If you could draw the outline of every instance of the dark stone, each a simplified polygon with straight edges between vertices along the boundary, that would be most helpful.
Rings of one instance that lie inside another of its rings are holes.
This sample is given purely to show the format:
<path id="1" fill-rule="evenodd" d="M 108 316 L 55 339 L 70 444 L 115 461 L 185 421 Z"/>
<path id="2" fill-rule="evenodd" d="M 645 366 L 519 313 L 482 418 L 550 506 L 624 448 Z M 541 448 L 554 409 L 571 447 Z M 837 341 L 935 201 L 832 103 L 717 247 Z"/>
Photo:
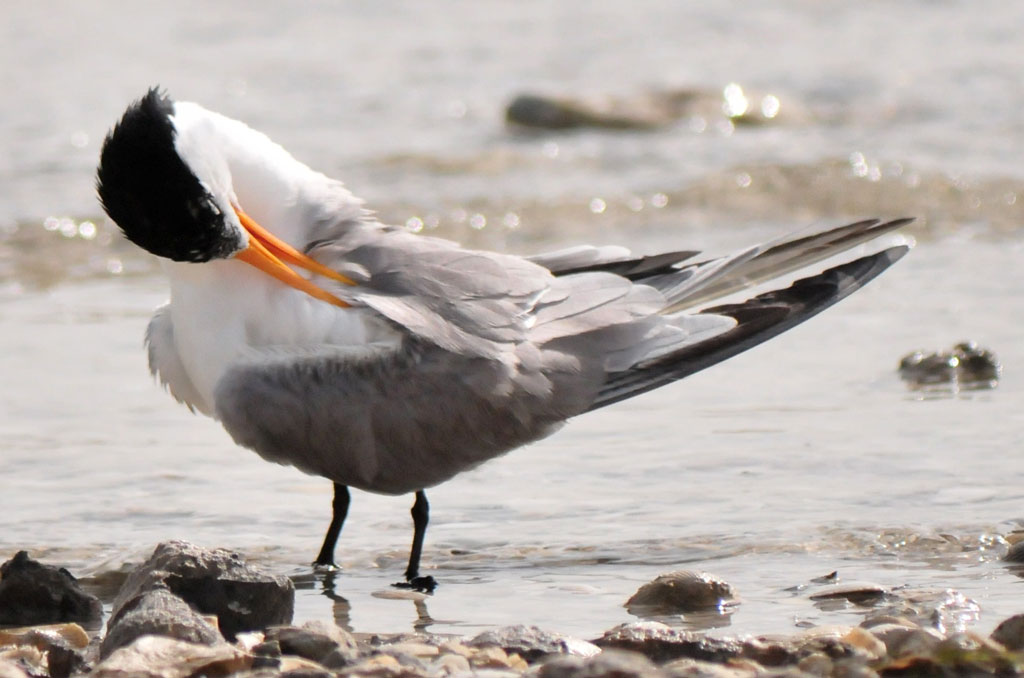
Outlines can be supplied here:
<path id="1" fill-rule="evenodd" d="M 639 616 L 665 615 L 699 611 L 720 610 L 725 606 L 735 603 L 735 596 L 731 585 L 719 578 L 709 574 L 682 570 L 661 575 L 638 589 L 625 605 L 630 613 Z"/>
<path id="2" fill-rule="evenodd" d="M 289 626 L 272 627 L 266 631 L 264 644 L 276 643 L 279 655 L 293 655 L 314 661 L 329 669 L 340 669 L 354 664 L 358 658 L 358 652 L 355 640 L 348 632 L 333 624 L 321 622 L 309 622 L 301 627 Z"/>
<path id="3" fill-rule="evenodd" d="M 742 644 L 735 640 L 710 638 L 699 634 L 671 628 L 663 624 L 652 622 L 638 622 L 618 626 L 608 631 L 600 638 L 592 642 L 603 649 L 611 648 L 638 652 L 656 663 L 662 663 L 681 658 L 688 658 L 716 662 L 722 662 L 742 655 Z"/>
<path id="4" fill-rule="evenodd" d="M 147 590 L 164 588 L 183 600 L 199 613 L 217 615 L 221 633 L 230 641 L 239 632 L 262 629 L 269 626 L 285 624 L 291 622 L 294 606 L 294 586 L 288 578 L 271 574 L 244 562 L 240 555 L 223 549 L 208 550 L 185 542 L 173 541 L 159 544 L 150 558 L 131 573 L 114 602 L 112 618 L 119 616 L 121 608 Z"/>
<path id="5" fill-rule="evenodd" d="M 1015 651 L 1024 650 L 1024 614 L 1019 614 L 1010 617 L 1001 622 L 991 634 L 991 639 L 999 643 L 1009 650 Z"/>
<path id="6" fill-rule="evenodd" d="M 529 663 L 550 655 L 572 655 L 586 657 L 598 654 L 601 650 L 590 642 L 542 630 L 535 626 L 515 625 L 483 632 L 466 642 L 467 647 L 483 647 L 494 646 L 502 648 L 507 654 L 516 653 Z"/>
<path id="7" fill-rule="evenodd" d="M 82 590 L 77 581 L 67 570 L 43 564 L 30 558 L 26 551 L 20 551 L 12 558 L 0 566 L 0 626 L 25 626 L 66 622 L 92 623 L 101 619 L 102 609 L 100 601 Z"/>
<path id="8" fill-rule="evenodd" d="M 106 658 L 115 650 L 129 644 L 143 635 L 160 635 L 203 645 L 213 645 L 225 641 L 219 631 L 200 616 L 185 602 L 165 589 L 155 588 L 143 592 L 121 605 L 116 614 L 112 615 L 107 625 L 108 630 L 100 648 L 100 658 Z"/>

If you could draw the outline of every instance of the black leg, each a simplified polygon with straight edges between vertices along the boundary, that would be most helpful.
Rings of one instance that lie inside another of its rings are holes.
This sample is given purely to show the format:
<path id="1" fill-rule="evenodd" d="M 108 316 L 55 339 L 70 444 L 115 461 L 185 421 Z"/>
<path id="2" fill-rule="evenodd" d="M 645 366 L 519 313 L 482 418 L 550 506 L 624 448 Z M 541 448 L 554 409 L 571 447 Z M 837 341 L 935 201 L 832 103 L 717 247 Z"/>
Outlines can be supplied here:
<path id="1" fill-rule="evenodd" d="M 408 565 L 405 575 L 407 582 L 419 576 L 419 566 L 426 529 L 429 521 L 429 505 L 424 490 L 416 492 L 416 498 L 411 513 L 414 525 L 414 536 Z"/>
<path id="2" fill-rule="evenodd" d="M 334 560 L 335 547 L 347 514 L 350 502 L 350 495 L 348 487 L 338 483 L 334 483 L 334 496 L 332 506 L 333 511 L 332 518 L 319 554 L 314 562 L 314 566 L 335 567 Z"/>
<path id="3" fill-rule="evenodd" d="M 429 521 L 429 505 L 424 490 L 416 492 L 416 499 L 411 510 L 414 526 L 414 536 L 408 566 L 405 574 L 406 582 L 395 585 L 431 593 L 436 587 L 436 582 L 432 576 L 419 577 L 419 566 L 426 529 Z"/>

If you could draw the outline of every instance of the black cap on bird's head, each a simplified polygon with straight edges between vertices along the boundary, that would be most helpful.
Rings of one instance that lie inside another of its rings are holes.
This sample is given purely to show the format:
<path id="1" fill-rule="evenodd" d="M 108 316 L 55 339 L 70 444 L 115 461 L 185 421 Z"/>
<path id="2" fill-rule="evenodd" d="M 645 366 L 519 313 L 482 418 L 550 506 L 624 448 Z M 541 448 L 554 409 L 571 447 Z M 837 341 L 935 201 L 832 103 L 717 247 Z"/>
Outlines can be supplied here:
<path id="1" fill-rule="evenodd" d="M 174 123 L 175 102 L 153 87 L 145 96 L 131 104 L 121 119 L 105 138 L 97 171 L 97 193 L 104 209 L 130 241 L 156 255 L 181 262 L 202 262 L 229 257 L 245 245 L 236 230 L 228 226 L 223 208 L 182 158 L 175 145 L 177 133 Z"/>
<path id="2" fill-rule="evenodd" d="M 251 265 L 291 287 L 335 306 L 348 307 L 348 303 L 297 273 L 288 265 L 297 266 L 346 285 L 355 285 L 352 280 L 301 253 L 255 221 L 236 202 L 223 142 L 224 136 L 239 135 L 254 146 L 271 144 L 267 138 L 240 124 L 191 104 L 176 104 L 155 87 L 130 106 L 105 139 L 97 172 L 97 192 L 104 209 L 131 242 L 154 254 L 178 262 L 204 263 L 219 259 L 236 259 Z M 184 135 L 192 162 L 203 168 L 203 179 L 183 156 L 179 135 Z M 191 114 L 192 126 L 182 120 Z"/>

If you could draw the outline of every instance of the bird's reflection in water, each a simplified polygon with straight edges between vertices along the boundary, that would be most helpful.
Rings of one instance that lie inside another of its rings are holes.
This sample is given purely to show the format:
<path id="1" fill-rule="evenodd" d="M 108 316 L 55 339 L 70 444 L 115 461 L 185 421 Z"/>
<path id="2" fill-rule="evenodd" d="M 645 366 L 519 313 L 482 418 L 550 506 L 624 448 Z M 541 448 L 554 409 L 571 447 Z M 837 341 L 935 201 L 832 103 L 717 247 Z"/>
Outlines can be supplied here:
<path id="1" fill-rule="evenodd" d="M 332 601 L 332 612 L 335 623 L 341 628 L 350 633 L 354 632 L 351 623 L 351 606 L 348 600 L 336 592 L 335 587 L 335 581 L 338 574 L 338 570 L 333 570 L 317 574 L 321 578 L 322 594 Z"/>
<path id="2" fill-rule="evenodd" d="M 346 598 L 336 592 L 335 584 L 339 571 L 335 570 L 315 573 L 315 577 L 320 581 L 322 594 L 332 601 L 332 611 L 335 623 L 341 628 L 351 633 L 354 632 L 351 622 L 351 604 Z M 377 598 L 401 600 L 412 600 L 416 614 L 412 626 L 414 631 L 420 633 L 426 632 L 435 621 L 429 614 L 426 601 L 429 595 L 419 592 L 403 590 L 385 590 L 371 594 Z"/>

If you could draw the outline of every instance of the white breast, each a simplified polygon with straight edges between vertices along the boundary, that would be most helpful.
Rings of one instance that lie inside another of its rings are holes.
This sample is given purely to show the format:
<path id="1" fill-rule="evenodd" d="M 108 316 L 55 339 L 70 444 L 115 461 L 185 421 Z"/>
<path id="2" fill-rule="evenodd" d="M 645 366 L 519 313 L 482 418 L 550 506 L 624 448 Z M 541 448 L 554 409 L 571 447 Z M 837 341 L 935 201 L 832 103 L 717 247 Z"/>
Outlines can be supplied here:
<path id="1" fill-rule="evenodd" d="M 237 361 L 264 350 L 286 351 L 326 345 L 352 346 L 375 342 L 399 343 L 401 335 L 370 310 L 334 307 L 284 285 L 240 261 L 224 260 L 198 264 L 165 262 L 171 285 L 171 300 L 165 312 L 173 326 L 173 347 L 151 346 L 151 366 L 174 394 L 189 393 L 188 404 L 212 417 L 214 389 L 226 370 Z"/>

